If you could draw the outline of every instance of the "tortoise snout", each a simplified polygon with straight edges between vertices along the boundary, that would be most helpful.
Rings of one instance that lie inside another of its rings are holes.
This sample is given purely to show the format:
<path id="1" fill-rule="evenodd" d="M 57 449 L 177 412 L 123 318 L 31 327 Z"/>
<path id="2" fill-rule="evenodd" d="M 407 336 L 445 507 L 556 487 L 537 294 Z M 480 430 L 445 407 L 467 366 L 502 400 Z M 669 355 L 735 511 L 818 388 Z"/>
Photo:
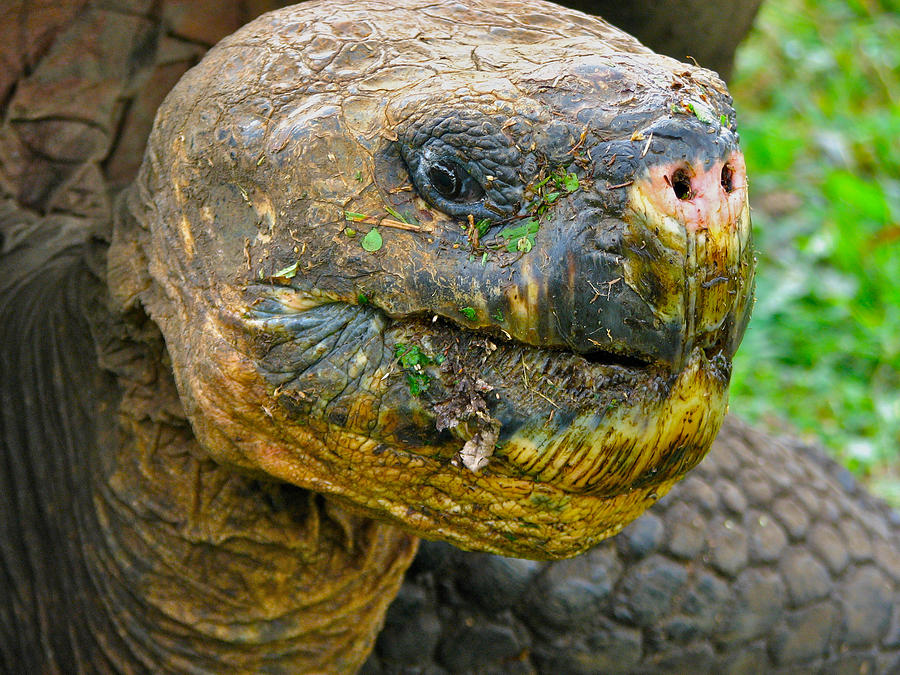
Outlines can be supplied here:
<path id="1" fill-rule="evenodd" d="M 747 179 L 744 159 L 740 150 L 733 150 L 723 157 L 707 161 L 696 158 L 692 160 L 679 159 L 660 162 L 649 167 L 647 173 L 649 184 L 644 188 L 647 196 L 660 213 L 675 219 L 691 234 L 717 227 L 733 228 L 738 224 L 747 200 Z"/>
<path id="2" fill-rule="evenodd" d="M 614 141 L 602 149 L 604 158 L 584 194 L 576 195 L 566 221 L 562 219 L 556 236 L 543 235 L 547 248 L 536 256 L 527 256 L 517 263 L 517 282 L 506 289 L 510 333 L 534 343 L 565 346 L 588 357 L 657 363 L 679 372 L 696 347 L 733 354 L 743 334 L 751 306 L 753 266 L 745 164 L 733 131 L 692 120 L 666 120 L 631 141 Z"/>
<path id="3" fill-rule="evenodd" d="M 626 355 L 680 369 L 694 347 L 723 350 L 729 358 L 739 345 L 749 313 L 753 268 L 745 163 L 734 133 L 727 128 L 702 124 L 697 120 L 668 119 L 627 142 L 615 142 L 605 149 L 601 175 L 594 176 L 592 196 L 585 196 L 586 210 L 579 212 L 585 239 L 562 242 L 553 259 L 561 262 L 550 286 L 550 298 L 554 308 L 551 330 L 557 331 L 569 347 L 588 356 L 593 352 Z M 592 214 L 591 203 L 606 205 Z M 618 223 L 608 217 L 618 212 Z"/>
<path id="4" fill-rule="evenodd" d="M 650 307 L 655 319 L 663 324 L 680 326 L 683 340 L 682 359 L 693 346 L 720 347 L 731 357 L 739 344 L 750 313 L 754 267 L 745 162 L 733 131 L 702 124 L 694 120 L 679 125 L 670 120 L 647 141 L 647 152 L 629 188 L 623 265 L 625 280 Z"/>

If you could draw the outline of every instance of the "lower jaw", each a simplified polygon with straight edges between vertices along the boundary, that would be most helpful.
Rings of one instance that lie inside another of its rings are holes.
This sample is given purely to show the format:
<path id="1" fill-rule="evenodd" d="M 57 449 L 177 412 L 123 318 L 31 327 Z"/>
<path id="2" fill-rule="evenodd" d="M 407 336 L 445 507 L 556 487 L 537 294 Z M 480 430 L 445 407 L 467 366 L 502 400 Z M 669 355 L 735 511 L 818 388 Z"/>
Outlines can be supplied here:
<path id="1" fill-rule="evenodd" d="M 664 401 L 655 403 L 652 397 L 645 400 L 656 407 L 643 411 L 636 402 L 604 415 L 582 408 L 563 426 L 559 413 L 543 427 L 554 408 L 545 402 L 547 415 L 527 419 L 502 441 L 487 466 L 477 473 L 451 461 L 459 441 L 428 446 L 391 440 L 365 439 L 357 434 L 330 433 L 329 448 L 317 451 L 330 457 L 328 471 L 313 483 L 298 480 L 296 475 L 278 469 L 297 465 L 292 447 L 283 447 L 284 457 L 264 469 L 270 474 L 326 494 L 377 520 L 389 520 L 424 538 L 445 540 L 461 548 L 530 559 L 556 559 L 576 556 L 617 532 L 663 496 L 679 478 L 706 454 L 723 419 L 726 386 L 708 390 L 706 397 L 700 388 L 709 375 L 701 361 L 677 378 Z M 320 444 L 313 424 L 296 428 L 296 447 Z M 595 468 L 586 482 L 585 466 Z"/>
<path id="2" fill-rule="evenodd" d="M 678 376 L 670 378 L 650 373 L 634 378 L 628 386 L 599 396 L 596 405 L 583 405 L 558 425 L 552 418 L 525 420 L 506 437 L 496 453 L 514 471 L 568 492 L 609 497 L 636 489 L 672 482 L 680 478 L 704 457 L 720 428 L 727 405 L 727 379 L 701 350 L 696 349 Z"/>
<path id="3" fill-rule="evenodd" d="M 409 529 L 430 538 L 441 537 L 461 547 L 520 557 L 546 559 L 574 556 L 612 535 L 654 503 L 705 456 L 721 426 L 727 404 L 728 369 L 697 348 L 680 374 L 672 376 L 660 370 L 589 364 L 577 355 L 511 345 L 484 345 L 480 354 L 470 341 L 460 345 L 453 334 L 421 324 L 416 327 L 416 339 L 433 354 L 451 352 L 439 381 L 420 402 L 427 409 L 440 395 L 447 373 L 458 373 L 462 365 L 492 388 L 485 396 L 492 415 L 502 422 L 500 438 L 486 466 L 476 473 L 452 462 L 445 450 L 421 448 L 421 457 L 431 468 L 424 483 L 409 475 L 411 481 L 450 498 L 440 510 L 423 498 L 418 506 L 393 513 Z M 400 331 L 397 342 L 410 339 Z M 452 343 L 457 345 L 456 356 L 448 347 Z M 578 377 L 570 368 L 580 368 Z"/>

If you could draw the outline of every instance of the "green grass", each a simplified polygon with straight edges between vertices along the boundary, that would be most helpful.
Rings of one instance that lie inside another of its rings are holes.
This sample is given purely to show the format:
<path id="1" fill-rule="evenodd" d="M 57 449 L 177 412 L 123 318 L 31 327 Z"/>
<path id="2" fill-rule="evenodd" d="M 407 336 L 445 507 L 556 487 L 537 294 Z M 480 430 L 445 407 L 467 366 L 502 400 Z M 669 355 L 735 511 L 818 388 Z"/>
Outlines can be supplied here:
<path id="1" fill-rule="evenodd" d="M 785 0 L 764 5 L 753 34 L 740 49 L 732 85 L 751 184 L 754 230 L 759 256 L 756 305 L 753 319 L 736 360 L 732 388 L 732 410 L 748 419 L 818 438 L 877 492 L 900 506 L 900 9 L 897 2 Z"/>

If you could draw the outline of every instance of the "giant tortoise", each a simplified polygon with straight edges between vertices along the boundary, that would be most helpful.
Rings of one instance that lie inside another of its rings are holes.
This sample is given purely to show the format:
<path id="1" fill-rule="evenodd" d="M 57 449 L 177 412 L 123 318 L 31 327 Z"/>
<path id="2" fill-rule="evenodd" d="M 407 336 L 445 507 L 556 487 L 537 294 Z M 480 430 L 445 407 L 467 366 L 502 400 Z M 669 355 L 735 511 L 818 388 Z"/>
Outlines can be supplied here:
<path id="1" fill-rule="evenodd" d="M 354 672 L 365 662 L 384 623 L 368 672 L 573 672 L 698 670 L 744 672 L 771 667 L 888 672 L 897 665 L 900 568 L 896 518 L 815 456 L 729 422 L 713 460 L 612 543 L 600 543 L 658 500 L 705 455 L 724 417 L 730 361 L 749 316 L 753 268 L 744 171 L 729 97 L 714 73 L 655 55 L 601 20 L 541 2 L 371 0 L 336 9 L 318 1 L 264 15 L 219 44 L 173 88 L 145 137 L 158 98 L 204 50 L 199 44 L 228 18 L 195 19 L 190 3 L 97 2 L 19 11 L 3 90 L 0 312 L 2 320 L 2 584 L 0 662 L 6 672 Z M 385 621 L 417 546 L 417 536 L 454 543 L 426 546 Z"/>

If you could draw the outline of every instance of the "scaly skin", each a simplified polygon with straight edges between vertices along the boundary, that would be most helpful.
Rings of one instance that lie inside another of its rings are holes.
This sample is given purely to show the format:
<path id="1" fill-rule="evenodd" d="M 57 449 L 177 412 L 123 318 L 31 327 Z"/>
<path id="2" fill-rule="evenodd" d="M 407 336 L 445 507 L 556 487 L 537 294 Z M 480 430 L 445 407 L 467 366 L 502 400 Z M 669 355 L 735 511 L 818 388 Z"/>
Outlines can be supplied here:
<path id="1" fill-rule="evenodd" d="M 0 201 L 0 224 L 9 234 L 0 287 L 0 363 L 3 379 L 0 425 L 4 462 L 0 477 L 3 575 L 0 588 L 0 672 L 178 673 L 255 672 L 354 672 L 370 650 L 386 609 L 417 547 L 415 538 L 385 524 L 356 516 L 308 491 L 243 476 L 213 463 L 195 440 L 177 397 L 158 329 L 136 313 L 126 322 L 108 310 L 109 300 L 102 278 L 106 246 L 91 245 L 91 228 L 71 215 L 40 218 Z"/>
<path id="2" fill-rule="evenodd" d="M 707 458 L 657 505 L 615 537 L 576 559 L 545 564 L 459 551 L 440 543 L 423 543 L 363 673 L 552 673 L 557 675 L 680 673 L 740 674 L 767 673 L 900 673 L 900 514 L 865 493 L 847 472 L 825 456 L 821 448 L 765 434 L 729 417 Z"/>
<path id="3" fill-rule="evenodd" d="M 144 302 L 173 331 L 173 302 L 160 289 L 194 292 L 197 275 L 166 280 L 167 251 L 126 235 L 145 212 L 138 189 L 125 204 L 112 268 L 115 302 L 106 296 L 105 246 L 110 207 L 105 183 L 122 187 L 135 167 L 160 94 L 239 16 L 228 8 L 197 21 L 190 8 L 167 2 L 148 10 L 86 4 L 90 11 L 42 9 L 49 22 L 15 22 L 36 34 L 22 63 L 4 72 L 23 79 L 14 89 L 0 81 L 9 103 L 3 124 L 0 181 L 5 195 L 0 230 L 5 240 L 0 313 L 3 319 L 3 510 L 2 661 L 5 670 L 86 671 L 352 670 L 362 661 L 415 547 L 411 537 L 295 488 L 233 472 L 228 463 L 297 475 L 292 468 L 267 456 L 225 456 L 228 445 L 197 443 L 174 391 L 165 345 L 134 299 Z M 488 487 L 504 492 L 536 478 L 561 491 L 612 503 L 587 526 L 586 541 L 606 533 L 601 523 L 632 517 L 637 507 L 614 493 L 659 481 L 659 488 L 633 500 L 651 501 L 698 459 L 718 422 L 716 415 L 698 424 L 686 451 L 635 454 L 625 441 L 613 471 L 598 470 L 596 454 L 558 450 L 548 464 L 533 447 L 540 431 L 516 418 L 511 409 L 548 421 L 551 439 L 568 424 L 556 406 L 595 407 L 616 430 L 644 421 L 644 412 L 681 419 L 701 385 L 720 390 L 728 369 L 714 368 L 705 381 L 672 385 L 669 376 L 689 362 L 688 374 L 707 370 L 692 343 L 729 356 L 741 334 L 746 307 L 727 298 L 750 283 L 746 216 L 728 205 L 742 197 L 740 164 L 731 139 L 715 120 L 720 110 L 734 124 L 718 83 L 694 68 L 670 81 L 677 94 L 656 90 L 654 105 L 682 103 L 695 93 L 713 98 L 707 122 L 693 122 L 682 105 L 667 117 L 687 123 L 674 134 L 688 139 L 689 152 L 680 156 L 659 126 L 652 137 L 636 128 L 661 122 L 650 114 L 625 135 L 586 133 L 582 149 L 627 148 L 631 163 L 613 150 L 601 171 L 591 157 L 574 165 L 585 187 L 557 203 L 528 255 L 512 262 L 513 292 L 497 295 L 476 266 L 462 264 L 450 286 L 464 294 L 419 304 L 430 285 L 413 284 L 406 299 L 381 278 L 364 289 L 393 320 L 424 307 L 447 317 L 439 326 L 412 318 L 392 323 L 380 358 L 393 361 L 392 342 L 418 340 L 449 356 L 419 404 L 412 400 L 401 373 L 389 374 L 381 405 L 410 414 L 414 424 L 404 429 L 402 415 L 383 414 L 385 439 L 404 443 L 467 403 L 475 408 L 434 446 L 446 469 L 465 439 L 492 431 L 495 421 L 519 429 L 503 438 L 520 483 L 488 479 Z M 300 282 L 266 278 L 264 286 L 278 299 L 215 329 L 238 341 L 293 338 L 293 347 L 327 339 L 354 308 L 319 310 L 320 296 L 293 293 Z M 572 288 L 573 268 L 531 263 L 567 249 L 566 219 L 592 208 L 622 220 L 627 261 L 593 279 L 604 284 L 583 297 Z M 530 505 L 479 497 L 501 516 L 467 545 L 544 556 L 570 554 L 585 543 L 530 533 L 513 546 L 510 520 L 527 522 L 562 504 L 540 485 Z M 232 406 L 233 418 L 214 410 L 204 424 L 269 432 L 276 409 L 251 401 L 259 383 L 227 350 L 201 353 L 220 362 L 218 401 Z M 583 122 L 540 138 L 569 103 L 559 104 L 553 92 L 520 98 L 548 158 L 579 145 Z M 635 362 L 585 368 L 583 355 L 596 347 L 624 357 L 634 352 L 651 363 L 658 391 L 622 405 L 640 375 L 619 376 Z M 587 320 L 603 312 L 641 311 L 642 303 L 668 341 L 606 321 L 611 333 L 591 332 Z M 475 379 L 446 380 L 451 367 L 471 364 L 474 353 L 509 403 L 480 418 L 491 399 Z M 700 211 L 691 215 L 659 185 L 690 162 Z M 464 543 L 460 524 L 378 503 L 403 522 Z M 432 212 L 430 227 L 457 244 L 470 241 L 431 208 L 404 198 L 402 191 L 389 196 L 394 206 Z M 249 356 L 264 362 L 265 397 L 278 391 L 267 368 L 297 364 L 255 342 Z M 397 164 L 374 163 L 358 183 L 397 187 Z M 375 408 L 358 405 L 327 409 L 329 427 L 349 425 Z M 436 491 L 483 484 L 460 466 L 454 478 L 430 478 Z M 726 163 L 732 172 L 729 195 L 709 205 L 700 188 L 716 185 Z M 279 400 L 281 419 L 307 416 L 302 395 Z M 413 167 L 418 130 L 409 117 L 400 154 Z M 336 464 L 355 471 L 368 449 L 342 444 L 359 453 Z M 534 320 L 546 298 L 563 320 Z M 494 337 L 472 337 L 451 324 L 494 329 Z M 336 357 L 337 372 L 359 374 L 362 358 L 347 363 Z M 460 299 L 479 309 L 470 324 L 458 313 Z M 556 71 L 550 84 L 564 89 L 575 74 Z M 710 153 L 692 126 L 723 144 Z M 615 392 L 594 403 L 584 402 L 601 385 Z M 666 249 L 681 258 L 683 273 L 663 260 Z M 369 192 L 353 208 L 383 207 Z M 453 45 L 453 57 L 491 66 Z M 711 217 L 720 204 L 735 212 L 735 219 Z M 543 351 L 546 346 L 574 351 L 569 360 Z M 662 437 L 682 434 L 669 423 L 656 430 Z M 682 222 L 689 236 L 680 241 L 670 221 Z M 409 252 L 403 251 L 403 264 L 428 266 Z M 316 383 L 341 384 L 319 368 Z M 151 275 L 140 265 L 144 255 L 157 261 Z M 357 251 L 362 272 L 376 259 Z M 476 290 L 461 288 L 469 275 L 483 285 Z M 160 37 L 158 11 L 173 31 Z M 514 342 L 506 345 L 499 330 L 506 322 Z M 498 452 L 482 476 L 507 460 Z M 325 279 L 328 293 L 342 291 L 334 279 Z M 204 315 L 199 311 L 181 314 L 188 324 Z M 609 194 L 591 204 L 588 189 Z M 399 243 L 386 237 L 382 257 Z M 335 296 L 355 305 L 360 295 Z M 550 516 L 541 525 L 556 535 Z M 305 320 L 284 317 L 301 309 Z"/>
<path id="4" fill-rule="evenodd" d="M 137 185 L 127 193 L 110 254 L 110 284 L 122 307 L 143 306 L 163 331 L 183 404 L 199 441 L 215 461 L 329 495 L 373 517 L 389 519 L 418 534 L 508 555 L 547 558 L 575 555 L 615 532 L 660 497 L 706 453 L 724 414 L 730 360 L 748 318 L 753 270 L 744 174 L 727 93 L 713 74 L 659 57 L 601 21 L 541 4 L 475 4 L 463 14 L 455 5 L 372 2 L 340 10 L 316 2 L 266 15 L 222 42 L 176 86 L 160 109 Z M 541 182 L 554 173 L 578 175 L 578 187 L 550 197 L 531 251 L 509 251 L 503 245 L 503 227 L 535 217 Z M 417 398 L 394 355 L 412 345 L 445 364 L 426 370 L 431 387 Z M 477 195 L 455 199 L 438 194 L 429 172 L 449 161 Z M 373 222 L 381 223 L 383 245 L 369 252 L 347 233 L 347 217 Z M 382 220 L 391 212 L 408 214 L 421 224 L 401 227 Z M 477 246 L 470 231 L 476 218 L 494 220 Z M 669 199 L 655 193 L 679 190 L 679 175 L 690 193 Z"/>

